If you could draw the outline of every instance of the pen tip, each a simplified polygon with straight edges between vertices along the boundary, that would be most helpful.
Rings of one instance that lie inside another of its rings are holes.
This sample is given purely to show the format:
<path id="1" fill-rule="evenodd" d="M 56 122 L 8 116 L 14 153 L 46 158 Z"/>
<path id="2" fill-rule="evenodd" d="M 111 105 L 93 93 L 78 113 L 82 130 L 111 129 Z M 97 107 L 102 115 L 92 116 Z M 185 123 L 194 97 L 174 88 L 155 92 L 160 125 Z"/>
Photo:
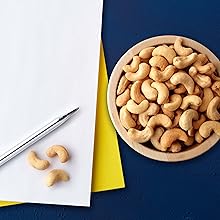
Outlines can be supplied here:
<path id="1" fill-rule="evenodd" d="M 79 109 L 79 107 L 76 108 L 68 113 L 68 114 L 72 114 L 78 111 Z"/>

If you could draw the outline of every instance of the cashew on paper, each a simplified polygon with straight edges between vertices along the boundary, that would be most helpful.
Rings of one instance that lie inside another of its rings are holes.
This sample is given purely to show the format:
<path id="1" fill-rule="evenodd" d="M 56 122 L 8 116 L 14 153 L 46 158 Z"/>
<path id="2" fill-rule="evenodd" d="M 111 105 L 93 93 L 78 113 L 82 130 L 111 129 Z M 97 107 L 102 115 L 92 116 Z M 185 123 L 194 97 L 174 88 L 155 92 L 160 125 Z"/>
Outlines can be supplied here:
<path id="1" fill-rule="evenodd" d="M 63 170 L 59 169 L 53 169 L 55 170 L 51 170 L 48 174 L 46 178 L 46 184 L 48 187 L 52 186 L 56 183 L 62 181 L 69 181 L 70 178 L 67 172 Z"/>
<path id="2" fill-rule="evenodd" d="M 29 158 L 27 158 L 30 165 L 36 169 L 40 170 L 44 170 L 48 168 L 50 164 L 49 161 L 40 159 L 37 154 L 36 152 L 32 151 L 30 153 L 29 151 L 28 157 Z"/>
<path id="3" fill-rule="evenodd" d="M 64 146 L 60 145 L 54 145 L 50 147 L 49 147 L 46 152 L 47 156 L 49 157 L 53 157 L 58 156 L 59 159 L 61 163 L 64 163 L 68 161 L 70 157 L 68 152 L 66 148 Z"/>
<path id="4" fill-rule="evenodd" d="M 220 77 L 215 66 L 206 55 L 199 53 L 185 43 L 185 39 L 178 36 L 173 44 L 164 44 L 151 47 L 143 47 L 135 56 L 131 57 L 130 62 L 123 66 L 116 93 L 115 103 L 118 110 L 120 121 L 131 141 L 140 143 L 151 142 L 156 150 L 163 152 L 177 153 L 191 147 L 195 147 L 200 144 L 214 132 L 220 136 Z"/>

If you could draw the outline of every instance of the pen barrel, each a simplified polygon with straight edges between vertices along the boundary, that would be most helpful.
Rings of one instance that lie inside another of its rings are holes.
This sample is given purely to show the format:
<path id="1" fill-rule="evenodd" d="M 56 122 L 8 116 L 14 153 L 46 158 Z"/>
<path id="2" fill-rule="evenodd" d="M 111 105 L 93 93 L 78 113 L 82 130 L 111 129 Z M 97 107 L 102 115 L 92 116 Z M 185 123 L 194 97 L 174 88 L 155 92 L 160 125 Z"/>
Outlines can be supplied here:
<path id="1" fill-rule="evenodd" d="M 62 124 L 65 122 L 62 119 L 60 122 L 59 118 L 57 118 L 55 119 L 43 127 L 32 134 L 22 141 L 0 156 L 0 166 L 1 166 L 14 157 L 32 145 L 54 130 Z"/>

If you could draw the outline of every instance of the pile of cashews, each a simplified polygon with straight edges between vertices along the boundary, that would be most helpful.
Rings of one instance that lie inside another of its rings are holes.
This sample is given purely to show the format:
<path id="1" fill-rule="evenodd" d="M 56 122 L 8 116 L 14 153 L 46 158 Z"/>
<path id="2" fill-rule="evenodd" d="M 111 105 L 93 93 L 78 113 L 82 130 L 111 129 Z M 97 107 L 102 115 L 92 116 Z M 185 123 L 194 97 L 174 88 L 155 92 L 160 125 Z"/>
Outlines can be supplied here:
<path id="1" fill-rule="evenodd" d="M 182 38 L 177 37 L 175 41 L 174 45 L 161 45 L 154 47 L 143 48 L 127 65 L 123 66 L 122 74 L 118 84 L 117 91 L 116 104 L 118 108 L 120 121 L 122 125 L 127 131 L 128 136 L 133 142 L 144 143 L 150 141 L 157 150 L 165 152 L 179 152 L 194 144 L 200 144 L 214 132 L 220 136 L 220 114 L 218 110 L 220 106 L 220 78 L 217 73 L 216 68 L 209 60 L 205 54 L 199 54 L 191 48 L 183 46 L 184 43 Z"/>
<path id="2" fill-rule="evenodd" d="M 52 186 L 56 183 L 60 181 L 67 181 L 70 179 L 68 173 L 65 171 L 61 169 L 52 169 L 48 174 L 46 178 L 46 184 L 48 187 Z M 49 147 L 46 152 L 46 155 L 50 158 L 57 156 L 58 156 L 60 162 L 63 163 L 67 162 L 70 159 L 69 154 L 67 150 L 64 146 L 58 145 L 54 145 L 50 147 Z M 27 160 L 32 167 L 38 170 L 45 170 L 50 166 L 50 162 L 48 160 L 40 159 L 36 152 L 34 151 L 30 151 L 28 154 Z"/>

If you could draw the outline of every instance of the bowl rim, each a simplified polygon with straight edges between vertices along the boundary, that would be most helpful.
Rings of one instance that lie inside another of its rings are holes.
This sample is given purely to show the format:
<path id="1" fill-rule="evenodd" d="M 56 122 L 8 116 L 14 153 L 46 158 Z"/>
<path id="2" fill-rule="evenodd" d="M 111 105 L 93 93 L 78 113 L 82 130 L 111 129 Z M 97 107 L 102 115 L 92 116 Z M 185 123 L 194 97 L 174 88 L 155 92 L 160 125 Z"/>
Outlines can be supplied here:
<path id="1" fill-rule="evenodd" d="M 215 133 L 208 138 L 202 143 L 192 147 L 186 150 L 177 153 L 165 152 L 161 152 L 155 149 L 149 148 L 143 145 L 133 141 L 128 138 L 126 129 L 122 126 L 120 121 L 118 112 L 117 107 L 115 103 L 116 95 L 116 91 L 119 80 L 122 73 L 122 66 L 126 65 L 129 61 L 143 49 L 147 47 L 160 45 L 165 44 L 173 44 L 177 37 L 181 37 L 183 40 L 184 46 L 190 47 L 199 52 L 206 54 L 209 60 L 216 66 L 218 73 L 220 73 L 220 64 L 219 60 L 210 50 L 200 43 L 187 37 L 175 35 L 161 35 L 146 39 L 136 44 L 124 53 L 116 64 L 111 74 L 109 81 L 107 92 L 107 104 L 110 117 L 113 124 L 116 130 L 122 139 L 133 149 L 144 156 L 155 160 L 167 162 L 175 162 L 187 160 L 194 158 L 204 153 L 214 146 L 218 142 L 219 138 Z"/>

